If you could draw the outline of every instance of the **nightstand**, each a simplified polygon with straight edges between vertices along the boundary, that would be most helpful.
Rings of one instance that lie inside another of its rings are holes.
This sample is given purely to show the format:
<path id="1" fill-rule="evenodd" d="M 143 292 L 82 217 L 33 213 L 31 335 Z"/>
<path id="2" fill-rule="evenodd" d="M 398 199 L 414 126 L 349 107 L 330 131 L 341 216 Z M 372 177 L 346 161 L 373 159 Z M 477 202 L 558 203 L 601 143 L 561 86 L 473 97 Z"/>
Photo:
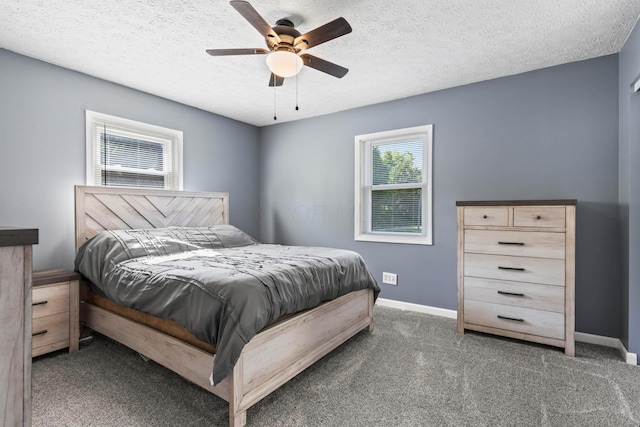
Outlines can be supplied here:
<path id="1" fill-rule="evenodd" d="M 70 353 L 78 352 L 79 334 L 79 283 L 80 275 L 71 271 L 63 269 L 56 269 L 33 272 L 32 308 L 32 353 L 33 357 L 68 347 Z"/>

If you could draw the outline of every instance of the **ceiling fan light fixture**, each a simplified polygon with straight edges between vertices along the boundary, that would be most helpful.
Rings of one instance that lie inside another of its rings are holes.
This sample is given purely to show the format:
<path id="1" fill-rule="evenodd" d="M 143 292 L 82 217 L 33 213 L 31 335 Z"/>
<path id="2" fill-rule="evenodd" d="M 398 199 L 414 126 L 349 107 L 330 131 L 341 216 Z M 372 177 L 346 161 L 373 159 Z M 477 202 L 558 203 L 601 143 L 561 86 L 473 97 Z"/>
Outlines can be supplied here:
<path id="1" fill-rule="evenodd" d="M 282 51 L 275 51 L 268 54 L 266 58 L 267 65 L 272 73 L 280 77 L 285 78 L 291 77 L 297 75 L 303 67 L 303 61 L 298 55 L 290 51 L 280 50 Z"/>

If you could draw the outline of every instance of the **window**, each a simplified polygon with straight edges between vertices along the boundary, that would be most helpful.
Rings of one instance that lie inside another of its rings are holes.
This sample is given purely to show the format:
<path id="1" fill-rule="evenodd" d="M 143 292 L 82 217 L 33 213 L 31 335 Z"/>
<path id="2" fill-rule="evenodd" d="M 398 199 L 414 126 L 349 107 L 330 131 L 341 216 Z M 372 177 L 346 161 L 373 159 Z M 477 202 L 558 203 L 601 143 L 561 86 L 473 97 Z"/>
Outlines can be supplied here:
<path id="1" fill-rule="evenodd" d="M 366 241 L 431 245 L 432 239 L 432 125 L 355 136 L 355 240 Z"/>
<path id="2" fill-rule="evenodd" d="M 159 188 L 163 189 L 182 190 L 182 133 L 183 132 L 86 110 L 86 141 L 87 185 Z"/>

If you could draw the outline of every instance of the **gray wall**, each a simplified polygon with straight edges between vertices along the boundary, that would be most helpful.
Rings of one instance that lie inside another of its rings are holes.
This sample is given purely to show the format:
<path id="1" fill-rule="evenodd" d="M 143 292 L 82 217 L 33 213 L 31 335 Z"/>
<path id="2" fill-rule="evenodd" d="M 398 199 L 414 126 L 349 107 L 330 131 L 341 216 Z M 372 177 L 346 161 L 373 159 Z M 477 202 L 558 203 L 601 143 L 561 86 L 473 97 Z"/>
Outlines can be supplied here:
<path id="1" fill-rule="evenodd" d="M 640 74 L 640 23 L 636 25 L 620 53 L 619 80 L 620 119 L 619 124 L 619 178 L 620 224 L 622 245 L 621 306 L 621 337 L 629 352 L 640 354 L 640 265 L 638 261 L 640 257 L 640 92 L 633 93 L 630 86 Z"/>
<path id="2" fill-rule="evenodd" d="M 452 309 L 456 309 L 455 201 L 477 199 L 578 198 L 577 331 L 616 337 L 623 331 L 630 351 L 638 352 L 637 332 L 627 330 L 640 323 L 640 265 L 623 268 L 623 293 L 620 289 L 620 251 L 627 258 L 640 255 L 640 238 L 621 241 L 617 221 L 627 215 L 622 236 L 638 235 L 639 196 L 629 197 L 640 185 L 639 160 L 638 134 L 629 145 L 628 119 L 631 109 L 618 94 L 618 55 L 613 55 L 296 122 L 280 124 L 261 129 L 0 49 L 0 224 L 40 228 L 40 244 L 34 248 L 34 268 L 73 267 L 73 185 L 85 183 L 84 109 L 89 109 L 184 131 L 185 190 L 229 191 L 231 195 L 231 222 L 266 242 L 343 247 L 361 252 L 378 279 L 383 271 L 399 273 L 399 287 L 384 286 L 381 297 Z M 434 246 L 421 246 L 358 242 L 353 241 L 353 201 L 354 135 L 434 123 Z M 620 56 L 620 78 L 640 72 L 639 37 L 637 28 Z M 618 131 L 627 151 L 617 156 Z M 618 200 L 633 208 L 619 212 Z M 623 191 L 618 198 L 618 178 Z"/>
<path id="3" fill-rule="evenodd" d="M 408 302 L 452 309 L 456 309 L 456 200 L 578 198 L 577 239 L 576 327 L 578 331 L 618 338 L 620 330 L 620 239 L 618 224 L 618 55 L 612 55 L 591 60 L 569 64 L 296 122 L 279 124 L 261 129 L 261 239 L 267 242 L 340 247 L 360 251 L 380 283 L 383 270 L 398 273 L 398 287 L 382 285 L 381 297 Z M 434 124 L 434 246 L 424 246 L 355 242 L 353 238 L 354 160 L 354 135 L 414 126 Z"/>
<path id="4" fill-rule="evenodd" d="M 100 112 L 184 131 L 184 190 L 229 191 L 231 222 L 258 238 L 259 233 L 259 131 L 256 127 L 219 116 L 0 49 L 0 225 L 8 225 L 39 228 L 40 243 L 34 247 L 34 269 L 72 268 L 74 255 L 74 218 L 73 185 L 85 185 L 85 108 Z"/>

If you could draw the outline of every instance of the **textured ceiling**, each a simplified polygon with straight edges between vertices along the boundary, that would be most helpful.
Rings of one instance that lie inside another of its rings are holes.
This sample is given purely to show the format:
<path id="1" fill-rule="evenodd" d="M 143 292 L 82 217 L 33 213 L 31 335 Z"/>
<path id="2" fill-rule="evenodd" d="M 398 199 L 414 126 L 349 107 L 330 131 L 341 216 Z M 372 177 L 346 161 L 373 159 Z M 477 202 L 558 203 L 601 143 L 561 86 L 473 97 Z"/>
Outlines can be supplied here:
<path id="1" fill-rule="evenodd" d="M 341 16 L 354 28 L 352 33 L 310 49 L 309 53 L 348 68 L 350 72 L 341 80 L 305 66 L 299 75 L 297 88 L 300 110 L 295 112 L 296 78 L 290 78 L 277 90 L 268 87 L 269 73 L 263 55 L 212 57 L 204 53 L 207 48 L 264 48 L 264 38 L 225 0 L 29 0 L 0 0 L 0 47 L 25 55 L 258 126 L 310 117 L 570 62 L 619 52 L 640 13 L 640 0 L 407 0 L 391 2 L 387 0 L 254 0 L 250 2 L 271 26 L 280 18 L 290 18 L 302 34 Z M 275 98 L 278 121 L 273 121 Z"/>

